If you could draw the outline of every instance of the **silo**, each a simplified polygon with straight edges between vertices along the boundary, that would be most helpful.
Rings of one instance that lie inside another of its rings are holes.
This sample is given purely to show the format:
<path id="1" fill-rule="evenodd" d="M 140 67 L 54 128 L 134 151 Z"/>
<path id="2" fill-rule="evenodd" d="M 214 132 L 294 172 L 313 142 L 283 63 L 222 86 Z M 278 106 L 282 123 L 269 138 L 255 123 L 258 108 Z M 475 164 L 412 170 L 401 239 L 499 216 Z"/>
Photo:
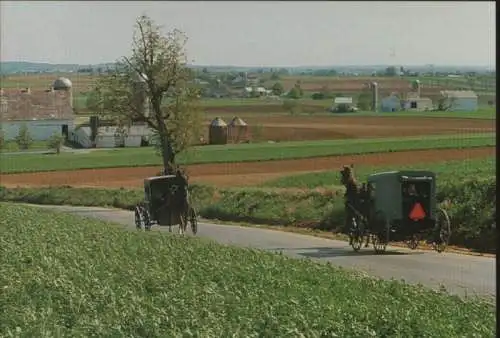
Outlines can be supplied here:
<path id="1" fill-rule="evenodd" d="M 419 80 L 418 79 L 413 81 L 412 82 L 412 90 L 416 92 L 417 93 L 417 97 L 421 98 L 421 84 Z"/>
<path id="2" fill-rule="evenodd" d="M 228 129 L 228 139 L 233 143 L 237 143 L 248 140 L 248 126 L 245 121 L 244 121 L 240 118 L 236 116 L 235 116 L 229 124 Z"/>
<path id="3" fill-rule="evenodd" d="M 227 144 L 228 142 L 228 127 L 226 123 L 219 117 L 217 117 L 210 123 L 209 130 L 209 144 Z"/>
<path id="4" fill-rule="evenodd" d="M 57 79 L 53 83 L 52 87 L 54 91 L 56 91 L 66 93 L 66 96 L 69 104 L 72 109 L 73 107 L 72 82 L 67 78 L 61 77 Z"/>
<path id="5" fill-rule="evenodd" d="M 378 84 L 377 82 L 373 82 L 371 83 L 372 97 L 372 110 L 375 112 L 377 112 L 378 106 L 378 100 L 379 102 L 378 93 Z"/>

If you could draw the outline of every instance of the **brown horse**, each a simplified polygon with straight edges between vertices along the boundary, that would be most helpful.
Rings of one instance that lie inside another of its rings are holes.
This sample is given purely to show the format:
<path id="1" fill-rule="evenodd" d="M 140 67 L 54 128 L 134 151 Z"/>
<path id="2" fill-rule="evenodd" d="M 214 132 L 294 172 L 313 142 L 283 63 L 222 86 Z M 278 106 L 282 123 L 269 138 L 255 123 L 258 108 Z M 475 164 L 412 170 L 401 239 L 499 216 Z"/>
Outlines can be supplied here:
<path id="1" fill-rule="evenodd" d="M 341 177 L 340 180 L 341 184 L 345 186 L 346 190 L 344 195 L 345 201 L 345 211 L 346 215 L 345 222 L 345 230 L 350 231 L 351 221 L 354 219 L 358 219 L 358 226 L 363 230 L 363 222 L 359 221 L 359 216 L 366 218 L 365 208 L 365 204 L 364 202 L 368 194 L 368 190 L 365 184 L 360 186 L 354 175 L 354 167 L 352 164 L 349 166 L 343 166 L 340 172 Z M 369 235 L 364 246 L 367 247 L 369 243 Z"/>

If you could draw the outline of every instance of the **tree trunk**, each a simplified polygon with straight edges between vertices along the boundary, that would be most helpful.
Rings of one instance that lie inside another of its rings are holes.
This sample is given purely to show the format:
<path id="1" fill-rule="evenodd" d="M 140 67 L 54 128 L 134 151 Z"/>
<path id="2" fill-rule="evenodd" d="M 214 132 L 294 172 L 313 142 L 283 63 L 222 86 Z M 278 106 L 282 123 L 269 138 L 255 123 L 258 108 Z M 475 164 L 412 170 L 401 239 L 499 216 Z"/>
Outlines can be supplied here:
<path id="1" fill-rule="evenodd" d="M 166 134 L 162 134 L 160 137 L 161 142 L 162 156 L 164 169 L 164 173 L 167 175 L 171 175 L 175 174 L 175 155 L 171 145 Z"/>

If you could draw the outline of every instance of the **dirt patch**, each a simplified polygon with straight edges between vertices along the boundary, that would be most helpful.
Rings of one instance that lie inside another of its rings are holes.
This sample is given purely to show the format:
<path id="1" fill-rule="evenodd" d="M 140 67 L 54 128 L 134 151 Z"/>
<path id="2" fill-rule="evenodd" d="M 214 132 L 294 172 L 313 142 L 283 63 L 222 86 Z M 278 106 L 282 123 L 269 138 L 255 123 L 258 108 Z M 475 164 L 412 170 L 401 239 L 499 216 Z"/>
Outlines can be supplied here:
<path id="1" fill-rule="evenodd" d="M 223 186 L 248 186 L 262 183 L 269 180 L 284 176 L 317 171 L 336 170 L 343 164 L 352 163 L 358 166 L 363 165 L 405 165 L 423 163 L 429 163 L 435 161 L 461 160 L 491 156 L 496 153 L 494 147 L 483 147 L 481 148 L 409 151 L 400 152 L 342 156 L 292 160 L 236 163 L 190 165 L 187 169 L 192 182 L 208 183 Z M 107 187 L 111 188 L 124 187 L 142 187 L 144 178 L 155 175 L 161 167 L 139 167 L 132 168 L 90 169 L 74 171 L 67 171 L 2 175 L 1 184 L 8 187 L 23 186 L 55 186 L 68 185 L 78 187 Z"/>

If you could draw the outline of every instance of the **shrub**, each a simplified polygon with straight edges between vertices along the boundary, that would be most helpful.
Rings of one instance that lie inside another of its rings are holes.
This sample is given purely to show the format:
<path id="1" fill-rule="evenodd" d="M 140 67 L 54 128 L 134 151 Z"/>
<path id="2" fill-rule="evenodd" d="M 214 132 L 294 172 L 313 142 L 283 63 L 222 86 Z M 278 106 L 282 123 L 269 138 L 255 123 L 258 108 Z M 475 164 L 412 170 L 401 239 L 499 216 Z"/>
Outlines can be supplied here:
<path id="1" fill-rule="evenodd" d="M 58 133 L 54 133 L 48 140 L 47 144 L 49 149 L 55 150 L 56 152 L 56 154 L 60 154 L 61 149 L 64 144 L 64 140 L 65 140 L 64 136 Z"/>
<path id="2" fill-rule="evenodd" d="M 15 141 L 17 144 L 20 150 L 26 150 L 30 148 L 33 143 L 33 140 L 26 124 L 22 124 L 19 129 L 18 135 L 16 136 Z"/>

